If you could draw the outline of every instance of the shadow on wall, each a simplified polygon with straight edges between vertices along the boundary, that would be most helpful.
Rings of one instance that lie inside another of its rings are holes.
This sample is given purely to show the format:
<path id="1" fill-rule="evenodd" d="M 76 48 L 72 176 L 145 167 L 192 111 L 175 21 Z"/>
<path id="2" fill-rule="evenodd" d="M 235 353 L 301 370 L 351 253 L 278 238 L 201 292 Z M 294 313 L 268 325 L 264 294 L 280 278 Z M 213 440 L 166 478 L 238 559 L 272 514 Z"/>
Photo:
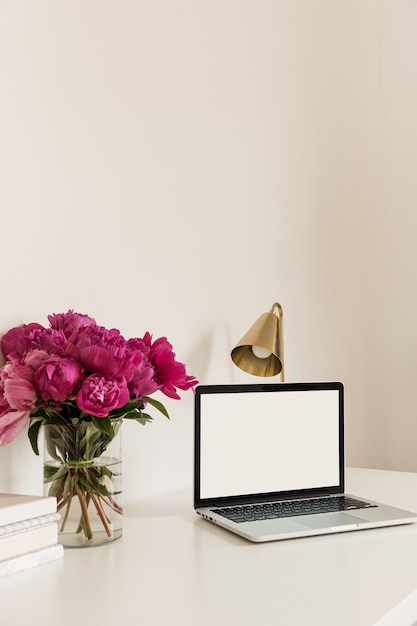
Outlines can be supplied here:
<path id="1" fill-rule="evenodd" d="M 229 329 L 223 325 L 218 325 L 204 335 L 196 345 L 187 362 L 187 371 L 195 375 L 200 384 L 244 384 L 271 383 L 280 382 L 280 375 L 263 377 L 250 374 L 238 368 L 233 362 L 231 358 L 231 350 L 240 338 L 239 332 L 232 337 Z"/>
<path id="2" fill-rule="evenodd" d="M 187 361 L 187 371 L 196 376 L 200 384 L 229 384 L 233 383 L 233 370 L 234 366 L 231 360 L 230 355 L 232 344 L 230 334 L 227 328 L 219 325 L 204 334 L 196 344 Z"/>

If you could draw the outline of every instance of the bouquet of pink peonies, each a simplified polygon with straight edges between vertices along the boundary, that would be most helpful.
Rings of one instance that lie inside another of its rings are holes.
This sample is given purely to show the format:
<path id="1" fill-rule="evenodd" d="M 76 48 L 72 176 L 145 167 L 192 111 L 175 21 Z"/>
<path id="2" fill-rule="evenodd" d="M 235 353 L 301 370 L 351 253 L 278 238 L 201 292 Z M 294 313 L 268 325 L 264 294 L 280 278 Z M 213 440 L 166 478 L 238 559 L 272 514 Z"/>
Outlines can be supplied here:
<path id="1" fill-rule="evenodd" d="M 148 402 L 168 417 L 163 404 L 148 396 L 159 390 L 170 398 L 180 399 L 176 389 L 187 390 L 198 384 L 195 378 L 186 374 L 185 365 L 176 361 L 171 345 L 164 336 L 154 341 L 148 332 L 141 338 L 125 340 L 117 329 L 110 330 L 98 325 L 91 317 L 70 311 L 66 313 L 49 315 L 50 328 L 45 328 L 37 323 L 26 324 L 9 330 L 1 339 L 1 349 L 7 362 L 0 369 L 0 446 L 9 443 L 30 423 L 29 434 L 34 451 L 38 453 L 36 442 L 39 428 L 42 424 L 60 423 L 67 420 L 67 414 L 76 411 L 81 420 L 92 421 L 99 430 L 108 431 L 111 418 L 129 418 L 144 423 L 152 418 L 143 411 Z"/>
<path id="2" fill-rule="evenodd" d="M 95 493 L 102 477 L 87 466 L 105 449 L 116 433 L 115 424 L 124 419 L 132 419 L 142 424 L 152 420 L 147 411 L 149 405 L 168 417 L 167 410 L 161 402 L 149 396 L 158 391 L 173 399 L 180 399 L 177 390 L 187 390 L 197 385 L 197 379 L 187 374 L 184 364 L 176 361 L 172 346 L 164 336 L 153 341 L 148 331 L 142 338 L 125 339 L 118 330 L 101 327 L 91 317 L 71 311 L 47 316 L 50 324 L 47 329 L 36 322 L 13 328 L 4 334 L 1 340 L 1 348 L 6 362 L 0 369 L 0 446 L 10 443 L 28 425 L 28 434 L 34 453 L 39 454 L 38 437 L 41 426 L 46 426 L 54 433 L 49 444 L 51 454 L 57 460 L 70 466 L 71 482 L 65 472 L 45 478 L 52 483 L 52 493 L 57 496 L 59 506 L 69 505 L 73 494 L 83 498 L 82 510 Z M 107 504 L 111 505 L 111 495 L 105 487 L 94 503 L 101 516 L 100 499 L 106 499 Z M 83 426 L 84 435 L 74 434 L 78 426 Z"/>

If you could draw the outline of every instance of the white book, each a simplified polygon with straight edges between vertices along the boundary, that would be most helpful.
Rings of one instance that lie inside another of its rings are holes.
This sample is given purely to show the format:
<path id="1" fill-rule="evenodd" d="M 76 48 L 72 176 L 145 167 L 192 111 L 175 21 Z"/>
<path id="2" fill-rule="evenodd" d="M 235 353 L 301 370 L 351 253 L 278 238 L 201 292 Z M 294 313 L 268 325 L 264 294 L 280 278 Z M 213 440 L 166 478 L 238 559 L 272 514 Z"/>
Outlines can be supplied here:
<path id="1" fill-rule="evenodd" d="M 57 512 L 57 503 L 55 497 L 39 496 L 16 494 L 0 493 L 0 526 L 10 524 L 32 518 Z"/>
<path id="2" fill-rule="evenodd" d="M 64 550 L 63 546 L 59 544 L 55 544 L 55 545 L 19 556 L 0 562 L 0 577 L 12 574 L 48 563 L 56 560 L 62 558 L 64 554 Z"/>
<path id="3" fill-rule="evenodd" d="M 25 530 L 20 532 L 8 534 L 0 537 L 0 562 L 10 558 L 18 556 L 56 544 L 58 540 L 58 524 L 55 522 Z"/>

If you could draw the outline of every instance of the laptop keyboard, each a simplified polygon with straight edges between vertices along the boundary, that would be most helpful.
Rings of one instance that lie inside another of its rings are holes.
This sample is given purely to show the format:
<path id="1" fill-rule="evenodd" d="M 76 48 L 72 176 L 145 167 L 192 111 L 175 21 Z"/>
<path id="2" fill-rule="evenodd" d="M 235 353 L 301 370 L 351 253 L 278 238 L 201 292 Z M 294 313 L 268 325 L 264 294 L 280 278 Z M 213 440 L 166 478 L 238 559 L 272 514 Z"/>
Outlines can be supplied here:
<path id="1" fill-rule="evenodd" d="M 329 497 L 317 498 L 302 500 L 286 501 L 218 508 L 212 511 L 238 523 L 243 522 L 273 519 L 297 516 L 333 512 L 348 511 L 367 508 L 373 508 L 377 506 L 365 501 L 360 500 L 345 496 L 333 496 Z"/>

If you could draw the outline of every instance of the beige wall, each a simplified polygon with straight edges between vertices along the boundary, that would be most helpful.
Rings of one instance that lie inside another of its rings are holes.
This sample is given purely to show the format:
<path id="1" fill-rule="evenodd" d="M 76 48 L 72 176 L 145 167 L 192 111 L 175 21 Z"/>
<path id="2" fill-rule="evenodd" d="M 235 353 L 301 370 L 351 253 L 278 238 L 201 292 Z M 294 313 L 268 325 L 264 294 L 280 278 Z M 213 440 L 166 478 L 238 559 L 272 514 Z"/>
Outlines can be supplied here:
<path id="1" fill-rule="evenodd" d="M 417 256 L 415 241 L 417 182 L 417 79 L 417 4 L 412 0 L 269 0 L 142 0 L 0 1 L 0 195 L 3 272 L 0 332 L 24 321 L 46 321 L 46 314 L 74 308 L 131 336 L 150 330 L 157 336 L 165 333 L 174 344 L 178 356 L 202 382 L 236 382 L 246 378 L 229 362 L 229 349 L 253 321 L 277 299 L 284 306 L 287 380 L 343 379 L 346 386 L 347 459 L 352 465 L 417 470 L 417 426 L 414 390 L 417 298 L 414 279 Z M 125 429 L 125 491 L 127 499 L 181 487 L 191 482 L 192 436 L 192 395 L 170 406 L 172 422 L 158 421 L 145 429 L 129 423 Z M 24 436 L 0 452 L 0 489 L 40 490 L 40 466 Z"/>

